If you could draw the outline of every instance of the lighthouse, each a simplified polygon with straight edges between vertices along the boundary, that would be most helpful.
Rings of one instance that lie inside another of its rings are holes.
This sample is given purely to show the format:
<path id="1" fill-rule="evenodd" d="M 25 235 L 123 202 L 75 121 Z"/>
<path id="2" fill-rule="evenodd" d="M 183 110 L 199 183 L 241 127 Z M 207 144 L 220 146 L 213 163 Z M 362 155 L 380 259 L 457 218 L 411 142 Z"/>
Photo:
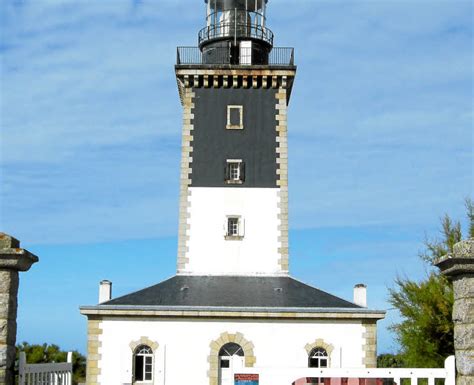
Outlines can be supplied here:
<path id="1" fill-rule="evenodd" d="M 186 384 L 233 385 L 239 370 L 253 368 L 317 367 L 374 367 L 376 363 L 376 322 L 384 317 L 385 312 L 368 308 L 365 285 L 356 285 L 353 303 L 292 278 L 289 273 L 288 212 L 288 135 L 287 112 L 296 71 L 293 48 L 274 46 L 275 37 L 267 22 L 268 0 L 204 0 L 206 17 L 197 37 L 197 47 L 178 47 L 175 70 L 180 100 L 183 110 L 180 180 L 179 220 L 176 274 L 167 280 L 117 298 L 111 298 L 111 281 L 102 281 L 100 288 L 100 304 L 80 307 L 88 321 L 87 385 L 129 384 L 152 385 L 179 385 Z M 139 284 L 140 271 L 135 271 L 126 285 Z M 309 379 L 315 384 L 320 379 Z"/>
<path id="2" fill-rule="evenodd" d="M 273 34 L 266 24 L 266 0 L 207 0 L 206 26 L 198 33 L 199 48 L 178 47 L 176 75 L 184 112 L 183 118 L 178 258 L 178 274 L 191 275 L 254 275 L 283 276 L 288 274 L 288 187 L 287 108 L 296 71 L 292 48 L 273 48 Z"/>

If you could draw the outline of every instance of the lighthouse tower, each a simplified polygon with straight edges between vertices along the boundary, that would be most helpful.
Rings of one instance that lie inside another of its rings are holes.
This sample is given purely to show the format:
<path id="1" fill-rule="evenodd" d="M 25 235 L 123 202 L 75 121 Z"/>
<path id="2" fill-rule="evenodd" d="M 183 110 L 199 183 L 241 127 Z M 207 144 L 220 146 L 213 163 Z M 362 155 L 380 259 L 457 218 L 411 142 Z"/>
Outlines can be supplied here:
<path id="1" fill-rule="evenodd" d="M 293 60 L 293 48 L 273 48 L 273 34 L 266 24 L 266 0 L 206 0 L 207 11 L 206 26 L 199 31 L 199 48 L 179 47 L 176 74 L 183 110 L 178 266 L 178 275 L 288 275 L 288 192 L 287 107 L 296 70 Z"/>
<path id="2" fill-rule="evenodd" d="M 177 274 L 155 285 L 115 298 L 111 297 L 111 281 L 101 282 L 99 305 L 81 307 L 81 313 L 88 317 L 88 342 L 87 385 L 180 385 L 189 383 L 207 385 L 234 385 L 238 373 L 251 373 L 253 380 L 266 370 L 300 367 L 372 367 L 376 365 L 376 322 L 384 317 L 384 312 L 367 308 L 366 285 L 356 285 L 353 303 L 303 283 L 289 276 L 288 239 L 288 171 L 287 110 L 296 70 L 292 48 L 274 48 L 274 37 L 266 22 L 267 0 L 206 0 L 206 23 L 198 34 L 198 47 L 178 47 L 177 52 L 176 76 L 183 112 Z M 140 274 L 131 273 L 129 285 L 139 283 Z M 274 385 L 288 385 L 281 377 Z M 298 384 L 307 379 L 293 378 Z"/>

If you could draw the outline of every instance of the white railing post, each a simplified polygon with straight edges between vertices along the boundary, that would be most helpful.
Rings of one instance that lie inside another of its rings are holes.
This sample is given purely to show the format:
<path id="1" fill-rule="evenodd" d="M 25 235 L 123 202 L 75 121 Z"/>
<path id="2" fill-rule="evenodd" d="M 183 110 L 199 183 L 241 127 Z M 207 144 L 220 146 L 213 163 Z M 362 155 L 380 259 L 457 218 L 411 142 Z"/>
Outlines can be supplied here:
<path id="1" fill-rule="evenodd" d="M 67 374 L 65 379 L 66 381 L 64 385 L 72 385 L 72 352 L 68 352 L 67 355 L 67 362 L 71 364 L 71 373 L 69 373 Z"/>
<path id="2" fill-rule="evenodd" d="M 73 352 L 68 352 L 67 358 L 67 362 L 71 364 L 71 371 L 66 374 L 66 384 L 63 385 L 72 385 L 72 368 L 73 356 Z"/>
<path id="3" fill-rule="evenodd" d="M 25 352 L 20 352 L 19 357 L 19 385 L 25 385 L 25 374 L 26 356 Z"/>
<path id="4" fill-rule="evenodd" d="M 455 385 L 456 376 L 455 357 L 456 356 L 449 356 L 445 361 L 446 378 L 445 385 Z"/>

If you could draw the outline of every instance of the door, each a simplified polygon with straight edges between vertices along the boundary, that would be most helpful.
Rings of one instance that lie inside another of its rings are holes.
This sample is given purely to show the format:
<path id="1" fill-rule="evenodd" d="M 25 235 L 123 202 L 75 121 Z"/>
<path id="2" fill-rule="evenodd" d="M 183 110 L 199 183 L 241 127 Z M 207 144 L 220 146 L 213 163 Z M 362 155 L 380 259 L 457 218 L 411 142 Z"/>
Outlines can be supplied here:
<path id="1" fill-rule="evenodd" d="M 234 385 L 233 373 L 238 373 L 240 369 L 244 367 L 244 356 L 234 355 L 232 356 L 221 356 L 219 359 L 219 385 Z"/>

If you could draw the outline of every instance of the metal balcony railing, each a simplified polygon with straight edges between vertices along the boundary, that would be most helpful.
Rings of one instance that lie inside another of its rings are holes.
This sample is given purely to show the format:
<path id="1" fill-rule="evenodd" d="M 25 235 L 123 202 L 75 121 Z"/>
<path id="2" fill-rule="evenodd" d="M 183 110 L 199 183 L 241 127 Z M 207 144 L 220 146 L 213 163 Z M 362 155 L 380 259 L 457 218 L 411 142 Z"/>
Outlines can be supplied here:
<path id="1" fill-rule="evenodd" d="M 199 31 L 198 40 L 200 47 L 202 43 L 210 40 L 224 38 L 250 38 L 262 40 L 273 46 L 273 32 L 269 29 L 260 25 L 253 24 L 233 23 L 219 23 L 219 24 L 207 26 Z"/>
<path id="2" fill-rule="evenodd" d="M 251 56 L 251 51 L 247 52 L 243 50 L 238 51 L 232 50 L 226 47 L 217 47 L 212 49 L 212 58 L 207 55 L 208 52 L 204 53 L 197 47 L 177 47 L 177 65 L 204 65 L 208 64 L 217 65 L 252 65 Z M 294 66 L 294 48 L 288 47 L 273 47 L 268 57 L 268 62 L 263 63 L 263 65 L 274 66 Z M 241 57 L 233 57 L 233 55 L 241 55 Z"/>

